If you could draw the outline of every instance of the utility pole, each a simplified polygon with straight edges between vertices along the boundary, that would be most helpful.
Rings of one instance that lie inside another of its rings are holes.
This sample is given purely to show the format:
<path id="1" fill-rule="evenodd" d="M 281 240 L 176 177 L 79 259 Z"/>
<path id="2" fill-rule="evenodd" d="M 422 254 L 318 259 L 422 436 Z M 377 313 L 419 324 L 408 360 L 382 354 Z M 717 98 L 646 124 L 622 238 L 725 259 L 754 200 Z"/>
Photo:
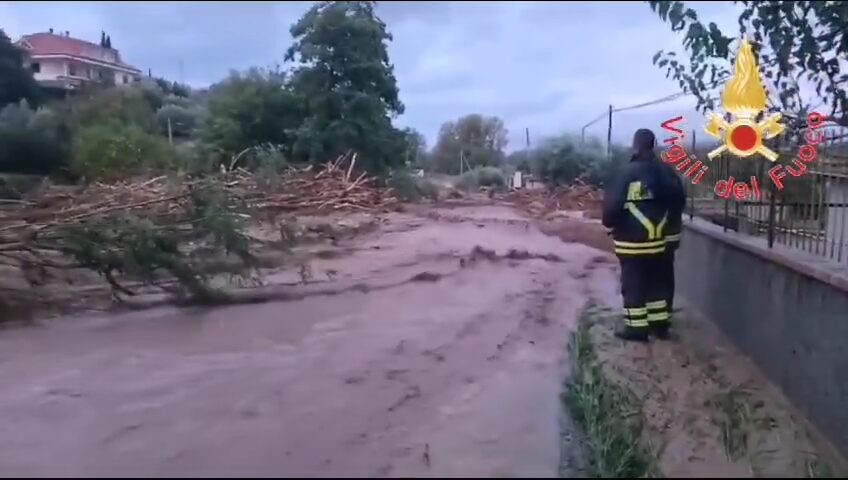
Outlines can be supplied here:
<path id="1" fill-rule="evenodd" d="M 613 110 L 613 106 L 609 105 L 608 123 L 607 142 L 607 160 L 610 161 L 611 159 L 611 138 L 612 130 Z"/>
<path id="2" fill-rule="evenodd" d="M 684 185 L 686 185 L 687 195 L 689 197 L 690 205 L 689 213 L 690 221 L 693 219 L 694 215 L 695 204 L 694 199 L 694 195 L 696 187 L 689 182 L 684 182 Z M 696 143 L 696 130 L 692 129 L 692 142 L 691 153 L 695 155 Z"/>
<path id="3" fill-rule="evenodd" d="M 526 137 L 526 148 L 529 149 L 530 147 L 530 143 L 529 128 L 527 128 L 525 129 Z"/>

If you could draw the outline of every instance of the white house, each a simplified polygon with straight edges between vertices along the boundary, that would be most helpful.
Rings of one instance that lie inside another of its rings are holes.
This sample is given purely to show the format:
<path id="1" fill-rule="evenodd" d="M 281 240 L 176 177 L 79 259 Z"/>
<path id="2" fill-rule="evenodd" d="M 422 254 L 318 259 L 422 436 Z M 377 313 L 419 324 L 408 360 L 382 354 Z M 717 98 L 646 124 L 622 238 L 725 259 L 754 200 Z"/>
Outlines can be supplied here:
<path id="1" fill-rule="evenodd" d="M 16 44 L 27 52 L 29 65 L 37 82 L 42 86 L 72 90 L 78 88 L 88 82 L 114 81 L 115 85 L 129 84 L 141 80 L 141 70 L 123 62 L 118 51 L 111 47 L 111 39 L 107 42 L 101 41 L 100 45 L 71 37 L 67 30 L 64 34 L 56 33 L 51 29 L 47 32 L 24 35 Z"/>

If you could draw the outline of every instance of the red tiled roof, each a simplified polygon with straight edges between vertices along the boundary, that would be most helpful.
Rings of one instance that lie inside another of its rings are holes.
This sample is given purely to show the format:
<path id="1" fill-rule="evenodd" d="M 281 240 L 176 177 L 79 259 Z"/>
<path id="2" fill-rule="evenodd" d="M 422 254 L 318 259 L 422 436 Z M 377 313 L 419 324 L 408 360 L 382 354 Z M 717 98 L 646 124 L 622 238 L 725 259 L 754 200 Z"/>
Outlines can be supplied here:
<path id="1" fill-rule="evenodd" d="M 66 36 L 50 33 L 37 33 L 23 36 L 19 42 L 26 42 L 32 49 L 27 49 L 30 55 L 65 55 L 74 56 L 111 64 L 131 69 L 138 70 L 137 68 L 119 61 L 111 61 L 105 60 L 104 51 L 108 50 L 101 46 L 93 43 Z"/>

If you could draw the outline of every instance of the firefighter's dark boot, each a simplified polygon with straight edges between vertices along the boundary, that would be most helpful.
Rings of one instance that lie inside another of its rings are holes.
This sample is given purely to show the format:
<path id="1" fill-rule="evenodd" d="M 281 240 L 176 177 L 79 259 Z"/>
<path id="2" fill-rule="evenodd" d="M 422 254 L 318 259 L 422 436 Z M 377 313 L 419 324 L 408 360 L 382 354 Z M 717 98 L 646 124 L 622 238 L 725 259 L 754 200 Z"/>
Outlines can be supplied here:
<path id="1" fill-rule="evenodd" d="M 624 312 L 624 325 L 614 332 L 615 336 L 623 340 L 632 341 L 647 341 L 649 333 L 647 318 L 647 308 L 643 307 L 625 307 Z"/>
<path id="2" fill-rule="evenodd" d="M 653 322 L 649 324 L 650 334 L 661 340 L 666 340 L 670 338 L 670 322 Z"/>
<path id="3" fill-rule="evenodd" d="M 647 327 L 634 327 L 625 325 L 617 329 L 614 334 L 617 338 L 627 341 L 647 342 L 649 338 L 649 332 Z"/>
<path id="4" fill-rule="evenodd" d="M 671 324 L 671 315 L 668 309 L 668 302 L 665 300 L 648 301 L 646 305 L 647 313 L 647 317 L 650 333 L 660 339 L 664 340 L 669 338 L 669 332 Z"/>

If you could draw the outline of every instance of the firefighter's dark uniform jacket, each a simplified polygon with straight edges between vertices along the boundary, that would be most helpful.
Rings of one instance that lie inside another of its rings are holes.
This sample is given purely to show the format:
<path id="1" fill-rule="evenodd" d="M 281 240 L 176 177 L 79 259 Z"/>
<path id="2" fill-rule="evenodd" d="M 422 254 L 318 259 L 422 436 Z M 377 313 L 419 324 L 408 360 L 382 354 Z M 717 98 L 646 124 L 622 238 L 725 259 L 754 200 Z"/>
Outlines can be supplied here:
<path id="1" fill-rule="evenodd" d="M 665 234 L 666 248 L 672 251 L 676 251 L 680 244 L 682 224 L 682 218 L 686 197 L 684 188 L 681 180 L 673 167 L 664 162 L 660 162 L 666 173 L 671 183 L 672 193 L 669 205 L 668 216 L 664 232 Z"/>
<path id="2" fill-rule="evenodd" d="M 678 207 L 682 213 L 682 204 L 685 200 L 681 186 L 675 185 L 661 161 L 651 152 L 634 156 L 607 190 L 604 197 L 602 219 L 604 226 L 611 228 L 617 256 L 624 257 L 662 254 L 665 250 L 666 236 L 670 218 L 676 214 Z M 679 236 L 679 223 L 673 227 Z"/>

